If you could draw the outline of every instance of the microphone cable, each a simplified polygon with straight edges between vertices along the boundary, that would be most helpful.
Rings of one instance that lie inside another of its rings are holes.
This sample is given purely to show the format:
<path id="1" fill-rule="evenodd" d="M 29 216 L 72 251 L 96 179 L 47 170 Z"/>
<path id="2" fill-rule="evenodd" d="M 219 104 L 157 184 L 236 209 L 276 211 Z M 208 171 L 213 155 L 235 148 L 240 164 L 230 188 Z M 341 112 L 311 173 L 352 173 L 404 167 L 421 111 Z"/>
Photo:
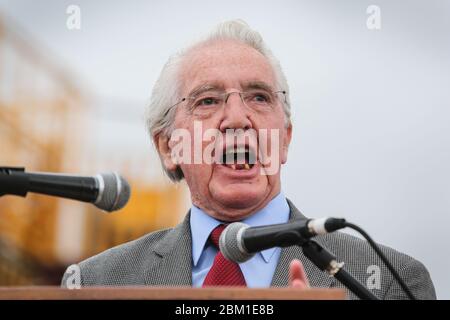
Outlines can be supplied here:
<path id="1" fill-rule="evenodd" d="M 363 236 L 372 248 L 377 254 L 386 266 L 405 293 L 406 293 L 410 300 L 417 300 L 417 299 L 410 290 L 401 278 L 398 273 L 380 249 L 378 245 L 373 240 L 362 228 L 352 223 L 344 222 L 344 226 L 352 229 L 356 231 Z"/>

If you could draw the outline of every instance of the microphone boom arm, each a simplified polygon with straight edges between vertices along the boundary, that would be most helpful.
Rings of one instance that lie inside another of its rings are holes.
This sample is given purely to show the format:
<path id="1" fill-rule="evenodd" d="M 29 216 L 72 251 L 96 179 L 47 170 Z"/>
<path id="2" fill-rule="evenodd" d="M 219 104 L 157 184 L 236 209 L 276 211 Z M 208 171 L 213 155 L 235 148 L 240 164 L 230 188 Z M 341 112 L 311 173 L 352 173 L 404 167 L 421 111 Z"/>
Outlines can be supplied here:
<path id="1" fill-rule="evenodd" d="M 130 194 L 130 187 L 127 181 L 116 172 L 101 173 L 94 176 L 81 176 L 69 174 L 30 172 L 26 173 L 24 168 L 14 167 L 0 167 L 0 197 L 6 195 L 12 195 L 26 197 L 28 192 L 31 192 L 45 195 L 54 196 L 86 202 L 93 204 L 101 210 L 110 212 L 123 208 L 129 200 Z"/>
<path id="2" fill-rule="evenodd" d="M 299 245 L 306 257 L 316 265 L 320 270 L 325 271 L 331 276 L 335 277 L 340 282 L 357 296 L 361 299 L 368 300 L 380 300 L 343 268 L 344 264 L 343 262 L 338 262 L 335 255 L 322 246 L 317 242 L 313 240 L 309 240 L 300 243 Z"/>
<path id="3" fill-rule="evenodd" d="M 8 194 L 26 197 L 28 192 L 42 192 L 44 189 L 46 195 L 59 196 L 71 199 L 87 202 L 92 202 L 96 201 L 98 194 L 96 190 L 97 183 L 93 177 L 82 177 L 54 174 L 49 173 L 45 174 L 25 173 L 25 168 L 7 167 L 0 167 L 0 196 Z"/>
<path id="4" fill-rule="evenodd" d="M 23 173 L 26 169 L 22 167 L 0 167 L 0 196 L 11 194 L 24 197 L 27 195 L 27 188 L 29 184 L 29 180 L 26 176 L 22 176 L 19 178 L 15 176 L 12 176 L 12 173 Z"/>

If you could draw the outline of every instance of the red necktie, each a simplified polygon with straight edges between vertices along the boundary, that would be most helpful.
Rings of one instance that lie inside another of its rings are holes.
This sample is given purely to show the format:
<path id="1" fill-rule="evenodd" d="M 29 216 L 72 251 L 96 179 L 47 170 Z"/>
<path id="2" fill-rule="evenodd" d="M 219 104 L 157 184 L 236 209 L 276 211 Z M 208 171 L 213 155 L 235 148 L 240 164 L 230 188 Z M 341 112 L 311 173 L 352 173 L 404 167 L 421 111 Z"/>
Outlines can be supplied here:
<path id="1" fill-rule="evenodd" d="M 238 264 L 230 261 L 226 259 L 220 251 L 216 255 L 212 266 L 205 279 L 203 283 L 203 287 L 210 286 L 246 286 L 245 279 L 241 270 Z M 216 248 L 219 248 L 219 239 L 222 232 L 226 226 L 222 224 L 215 228 L 211 233 L 210 237 L 210 241 L 214 244 Z"/>

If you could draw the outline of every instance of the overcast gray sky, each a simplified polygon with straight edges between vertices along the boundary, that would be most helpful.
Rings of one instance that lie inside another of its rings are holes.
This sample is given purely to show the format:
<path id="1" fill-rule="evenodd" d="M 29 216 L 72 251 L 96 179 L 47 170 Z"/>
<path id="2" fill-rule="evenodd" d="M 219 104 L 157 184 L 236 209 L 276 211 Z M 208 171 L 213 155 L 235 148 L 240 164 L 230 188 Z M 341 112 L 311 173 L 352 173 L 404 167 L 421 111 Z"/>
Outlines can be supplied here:
<path id="1" fill-rule="evenodd" d="M 168 56 L 224 19 L 242 18 L 261 33 L 281 62 L 289 81 L 293 108 L 294 134 L 288 162 L 283 172 L 283 191 L 308 216 L 342 216 L 362 226 L 378 241 L 414 256 L 428 266 L 440 298 L 450 298 L 449 255 L 450 234 L 447 227 L 450 221 L 450 1 L 364 1 L 225 1 L 49 1 L 0 0 L 0 9 L 31 35 L 37 45 L 45 45 L 60 64 L 77 75 L 82 86 L 97 98 L 101 125 L 97 138 L 103 144 L 118 147 L 130 154 L 151 150 L 140 118 L 152 86 Z M 81 30 L 67 30 L 66 25 L 66 9 L 72 3 L 81 8 Z M 371 3 L 381 8 L 381 30 L 368 30 L 366 9 Z"/>

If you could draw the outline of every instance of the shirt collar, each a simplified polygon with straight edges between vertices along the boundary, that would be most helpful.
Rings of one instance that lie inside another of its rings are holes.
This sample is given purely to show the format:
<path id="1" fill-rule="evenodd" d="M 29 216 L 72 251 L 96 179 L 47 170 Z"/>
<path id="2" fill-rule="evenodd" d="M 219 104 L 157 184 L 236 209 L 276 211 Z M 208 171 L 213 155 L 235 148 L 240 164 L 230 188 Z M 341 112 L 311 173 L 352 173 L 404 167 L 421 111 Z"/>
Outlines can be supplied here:
<path id="1" fill-rule="evenodd" d="M 192 253 L 193 265 L 196 266 L 204 249 L 207 240 L 212 230 L 222 223 L 224 223 L 210 216 L 201 209 L 193 205 L 191 209 L 190 222 L 192 242 Z M 289 219 L 290 209 L 285 197 L 281 191 L 277 196 L 272 199 L 265 207 L 242 221 L 244 223 L 252 227 L 266 225 L 282 223 L 286 223 Z M 277 248 L 271 248 L 260 252 L 265 262 L 268 263 L 275 252 Z"/>
<path id="2" fill-rule="evenodd" d="M 205 244 L 208 239 L 210 234 L 216 227 L 222 223 L 207 214 L 201 209 L 192 204 L 190 215 L 190 221 L 192 244 L 192 253 L 193 265 L 196 266 L 205 246 Z"/>

